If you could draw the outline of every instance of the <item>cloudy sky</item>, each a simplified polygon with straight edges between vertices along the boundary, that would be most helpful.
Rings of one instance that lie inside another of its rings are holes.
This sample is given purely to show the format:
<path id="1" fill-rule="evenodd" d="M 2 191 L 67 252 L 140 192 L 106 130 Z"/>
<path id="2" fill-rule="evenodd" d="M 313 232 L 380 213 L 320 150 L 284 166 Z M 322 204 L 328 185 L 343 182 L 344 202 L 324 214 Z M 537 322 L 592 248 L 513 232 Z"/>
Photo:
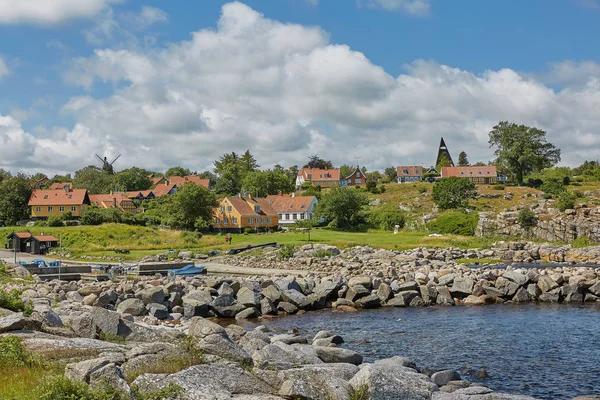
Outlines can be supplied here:
<path id="1" fill-rule="evenodd" d="M 178 164 L 202 172 L 223 152 L 251 150 L 262 166 L 303 164 L 314 153 L 337 164 L 357 162 L 375 170 L 401 164 L 434 164 L 439 136 L 443 136 L 453 156 L 465 150 L 471 162 L 491 160 L 492 154 L 486 139 L 493 125 L 502 119 L 546 129 L 550 141 L 562 148 L 564 166 L 600 157 L 600 58 L 596 42 L 600 34 L 600 2 L 595 0 L 460 0 L 276 0 L 167 2 L 158 0 L 0 0 L 0 167 L 14 171 L 57 173 L 71 172 L 94 162 L 93 153 L 113 157 L 122 152 L 116 169 L 137 166 L 159 171 Z"/>

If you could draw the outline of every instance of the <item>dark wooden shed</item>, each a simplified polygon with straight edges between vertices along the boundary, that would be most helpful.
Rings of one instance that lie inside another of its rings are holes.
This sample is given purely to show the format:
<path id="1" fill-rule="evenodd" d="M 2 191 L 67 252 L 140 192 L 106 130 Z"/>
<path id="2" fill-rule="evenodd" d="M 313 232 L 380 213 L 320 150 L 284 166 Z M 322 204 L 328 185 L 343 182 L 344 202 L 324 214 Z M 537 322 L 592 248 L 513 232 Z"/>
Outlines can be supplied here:
<path id="1" fill-rule="evenodd" d="M 47 235 L 39 235 L 37 236 L 32 236 L 28 239 L 27 244 L 27 252 L 34 254 L 44 254 L 48 252 L 52 248 L 58 246 L 58 239 L 53 236 Z"/>
<path id="2" fill-rule="evenodd" d="M 18 252 L 27 252 L 27 241 L 33 236 L 28 232 L 12 232 L 8 237 L 8 248 L 12 250 L 16 248 Z"/>

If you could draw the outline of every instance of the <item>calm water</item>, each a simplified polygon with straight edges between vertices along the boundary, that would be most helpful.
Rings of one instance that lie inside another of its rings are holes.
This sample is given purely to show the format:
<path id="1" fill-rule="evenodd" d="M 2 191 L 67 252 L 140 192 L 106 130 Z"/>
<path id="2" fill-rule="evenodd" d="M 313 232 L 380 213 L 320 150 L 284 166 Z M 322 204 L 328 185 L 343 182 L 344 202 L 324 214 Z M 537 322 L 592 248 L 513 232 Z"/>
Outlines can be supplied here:
<path id="1" fill-rule="evenodd" d="M 568 399 L 585 394 L 600 394 L 600 307 L 556 305 L 541 306 L 535 305 L 514 306 L 501 305 L 479 307 L 408 308 L 390 308 L 352 313 L 341 313 L 328 311 L 312 312 L 299 316 L 290 316 L 263 323 L 273 329 L 285 329 L 298 328 L 302 333 L 311 335 L 322 329 L 329 329 L 343 336 L 346 342 L 345 346 L 363 354 L 367 361 L 399 355 L 411 358 L 422 368 L 459 370 L 463 379 L 478 381 L 473 374 L 480 369 L 485 369 L 491 378 L 487 380 L 480 380 L 495 390 L 516 394 L 524 394 L 543 399 Z M 250 328 L 253 324 L 247 322 L 246 327 Z"/>

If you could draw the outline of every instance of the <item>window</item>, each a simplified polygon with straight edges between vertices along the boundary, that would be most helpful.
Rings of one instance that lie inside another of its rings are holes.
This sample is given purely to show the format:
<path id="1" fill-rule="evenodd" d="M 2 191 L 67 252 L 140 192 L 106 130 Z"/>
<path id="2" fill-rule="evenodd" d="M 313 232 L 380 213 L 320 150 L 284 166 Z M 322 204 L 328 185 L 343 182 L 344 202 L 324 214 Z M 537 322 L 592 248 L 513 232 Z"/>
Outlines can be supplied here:
<path id="1" fill-rule="evenodd" d="M 300 215 L 300 219 L 303 220 L 305 219 L 305 213 L 301 213 Z"/>
<path id="2" fill-rule="evenodd" d="M 53 207 L 52 206 L 48 206 L 47 209 L 48 212 L 53 212 Z"/>
<path id="3" fill-rule="evenodd" d="M 77 207 L 75 206 L 71 206 L 70 209 L 71 212 L 75 212 L 77 211 Z"/>
<path id="4" fill-rule="evenodd" d="M 255 224 L 259 224 L 259 218 L 255 218 Z"/>
<path id="5" fill-rule="evenodd" d="M 271 218 L 267 218 L 267 223 L 270 224 L 271 224 Z"/>
<path id="6" fill-rule="evenodd" d="M 48 199 L 48 195 L 44 195 L 44 199 Z"/>
<path id="7" fill-rule="evenodd" d="M 236 217 L 232 217 L 232 224 L 237 224 L 237 218 Z"/>
<path id="8" fill-rule="evenodd" d="M 297 214 L 295 213 L 291 216 L 293 216 L 293 220 L 297 220 Z"/>
<path id="9" fill-rule="evenodd" d="M 360 174 L 358 171 L 356 174 L 356 177 L 359 177 L 360 175 Z"/>
<path id="10" fill-rule="evenodd" d="M 285 220 L 290 220 L 290 214 L 286 214 L 285 216 Z"/>
<path id="11" fill-rule="evenodd" d="M 224 218 L 223 223 L 226 225 L 229 223 L 228 218 Z"/>
<path id="12" fill-rule="evenodd" d="M 278 214 L 279 221 L 280 220 L 284 219 L 283 218 L 283 214 Z"/>
<path id="13" fill-rule="evenodd" d="M 408 175 L 409 173 L 407 169 L 404 169 L 403 172 L 403 174 Z"/>
<path id="14" fill-rule="evenodd" d="M 224 212 L 225 209 L 222 205 L 220 208 L 220 212 Z"/>
<path id="15" fill-rule="evenodd" d="M 252 217 L 248 218 L 248 223 L 251 224 L 252 224 L 252 218 L 250 218 Z"/>
<path id="16" fill-rule="evenodd" d="M 266 219 L 264 218 L 265 217 L 261 218 L 261 223 L 264 224 L 266 223 Z"/>
<path id="17" fill-rule="evenodd" d="M 355 184 L 361 184 L 361 180 L 362 179 L 359 178 L 355 179 Z"/>
<path id="18" fill-rule="evenodd" d="M 39 206 L 36 207 L 36 212 L 41 212 L 41 207 Z"/>
<path id="19" fill-rule="evenodd" d="M 232 206 L 227 206 L 227 212 L 232 212 Z"/>
<path id="20" fill-rule="evenodd" d="M 255 205 L 254 207 L 254 211 L 257 213 L 261 212 L 260 211 L 260 205 Z"/>
<path id="21" fill-rule="evenodd" d="M 220 218 L 215 218 L 215 222 L 216 224 L 220 224 Z"/>
<path id="22" fill-rule="evenodd" d="M 59 212 L 61 212 L 61 213 L 65 211 L 65 207 L 63 206 L 59 206 Z"/>

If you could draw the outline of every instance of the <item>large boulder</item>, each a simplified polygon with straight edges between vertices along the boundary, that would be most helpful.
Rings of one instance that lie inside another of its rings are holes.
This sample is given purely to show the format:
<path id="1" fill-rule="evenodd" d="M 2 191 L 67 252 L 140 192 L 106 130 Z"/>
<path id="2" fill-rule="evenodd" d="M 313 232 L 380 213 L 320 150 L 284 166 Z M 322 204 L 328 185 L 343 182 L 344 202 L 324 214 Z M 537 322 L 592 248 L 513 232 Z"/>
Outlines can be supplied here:
<path id="1" fill-rule="evenodd" d="M 432 397 L 432 393 L 439 389 L 426 375 L 418 373 L 413 369 L 397 365 L 381 364 L 367 364 L 349 381 L 355 391 L 367 391 L 369 400 L 430 400 Z"/>
<path id="2" fill-rule="evenodd" d="M 24 317 L 23 313 L 14 313 L 1 318 L 0 319 L 0 334 L 2 333 L 19 330 L 40 330 L 42 325 L 41 321 L 37 320 L 34 320 L 30 318 Z"/>
<path id="3" fill-rule="evenodd" d="M 250 356 L 243 348 L 229 338 L 224 328 L 210 321 L 200 317 L 196 317 L 191 320 L 189 331 L 189 335 L 198 339 L 199 346 L 204 352 L 232 360 L 246 363 L 250 363 L 252 360 Z"/>
<path id="4" fill-rule="evenodd" d="M 300 309 L 306 308 L 310 303 L 306 296 L 297 290 L 293 289 L 289 289 L 291 290 L 286 290 L 282 292 L 282 297 L 284 301 L 292 304 Z"/>
<path id="5" fill-rule="evenodd" d="M 119 313 L 107 310 L 103 308 L 97 307 L 93 307 L 91 311 L 90 316 L 94 324 L 101 333 L 113 335 L 117 335 L 119 331 L 120 315 Z"/>
<path id="6" fill-rule="evenodd" d="M 260 304 L 261 298 L 260 294 L 256 292 L 245 287 L 239 289 L 237 296 L 237 302 L 247 307 L 256 307 Z"/>
<path id="7" fill-rule="evenodd" d="M 117 311 L 118 311 L 124 314 L 129 314 L 135 316 L 144 315 L 146 311 L 145 303 L 141 300 L 136 298 L 131 298 L 123 301 L 117 306 Z"/>
<path id="8" fill-rule="evenodd" d="M 310 365 L 278 372 L 278 378 L 283 382 L 279 391 L 280 395 L 287 398 L 293 398 L 321 400 L 351 400 L 352 388 L 348 382 L 358 371 L 358 367 L 351 364 L 326 364 L 322 365 Z"/>
<path id="9" fill-rule="evenodd" d="M 525 275 L 519 272 L 512 270 L 506 270 L 502 276 L 502 277 L 511 281 L 515 283 L 520 286 L 524 286 L 528 281 L 528 277 Z"/>
<path id="10" fill-rule="evenodd" d="M 454 279 L 453 286 L 449 289 L 451 294 L 455 297 L 463 298 L 468 296 L 472 294 L 474 283 L 472 279 L 468 277 L 458 277 Z"/>
<path id="11" fill-rule="evenodd" d="M 431 376 L 431 380 L 438 386 L 443 386 L 447 384 L 451 381 L 456 381 L 461 380 L 460 376 L 457 371 L 451 370 L 442 370 L 444 371 L 439 371 L 435 373 Z"/>
<path id="12" fill-rule="evenodd" d="M 165 292 L 161 286 L 153 286 L 142 290 L 136 293 L 135 297 L 143 301 L 145 305 L 152 303 L 161 303 L 165 301 L 166 296 Z"/>
<path id="13" fill-rule="evenodd" d="M 314 364 L 323 364 L 323 362 L 316 354 L 312 346 L 295 344 L 289 345 L 282 342 L 275 342 L 264 347 L 253 353 L 252 357 L 254 365 L 259 368 L 280 369 L 289 369 L 299 365 Z"/>
<path id="14" fill-rule="evenodd" d="M 351 364 L 358 365 L 362 364 L 363 356 L 356 352 L 352 350 L 335 347 L 315 347 L 315 353 L 323 362 L 328 363 L 347 363 Z"/>

